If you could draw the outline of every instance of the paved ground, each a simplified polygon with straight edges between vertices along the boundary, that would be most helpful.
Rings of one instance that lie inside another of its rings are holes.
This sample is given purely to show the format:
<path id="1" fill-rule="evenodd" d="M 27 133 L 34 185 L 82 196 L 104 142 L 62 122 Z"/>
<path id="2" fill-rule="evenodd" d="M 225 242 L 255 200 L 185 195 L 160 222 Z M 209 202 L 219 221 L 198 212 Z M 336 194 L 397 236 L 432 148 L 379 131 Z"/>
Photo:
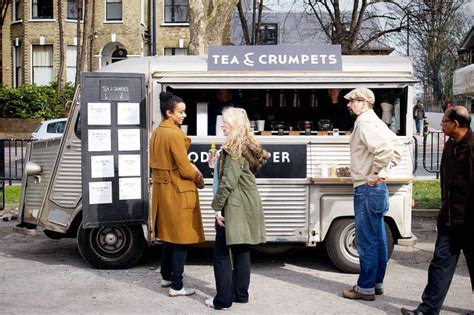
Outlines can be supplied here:
<path id="1" fill-rule="evenodd" d="M 151 247 L 137 266 L 128 270 L 94 270 L 84 263 L 77 250 L 74 240 L 51 240 L 42 235 L 28 236 L 12 233 L 11 229 L 16 223 L 0 221 L 0 297 L 2 314 L 29 314 L 33 313 L 66 314 L 100 313 L 109 314 L 165 313 L 170 314 L 200 314 L 213 312 L 202 304 L 206 298 L 215 294 L 212 266 L 212 251 L 208 249 L 194 249 L 190 251 L 185 271 L 185 283 L 197 289 L 197 294 L 191 297 L 169 298 L 166 290 L 159 287 L 159 247 Z M 386 295 L 377 297 L 375 302 L 350 301 L 341 297 L 341 292 L 355 283 L 358 275 L 344 274 L 336 270 L 323 250 L 300 248 L 281 255 L 265 255 L 257 253 L 253 255 L 253 269 L 250 293 L 250 303 L 232 306 L 232 312 L 242 314 L 398 314 L 401 306 L 416 307 L 427 278 L 427 270 L 435 238 L 435 219 L 431 216 L 414 216 L 413 229 L 419 240 L 415 247 L 396 247 L 388 268 L 386 280 Z M 474 299 L 469 282 L 469 277 L 465 261 L 461 258 L 448 296 L 443 309 L 443 314 L 456 314 L 474 311 Z"/>

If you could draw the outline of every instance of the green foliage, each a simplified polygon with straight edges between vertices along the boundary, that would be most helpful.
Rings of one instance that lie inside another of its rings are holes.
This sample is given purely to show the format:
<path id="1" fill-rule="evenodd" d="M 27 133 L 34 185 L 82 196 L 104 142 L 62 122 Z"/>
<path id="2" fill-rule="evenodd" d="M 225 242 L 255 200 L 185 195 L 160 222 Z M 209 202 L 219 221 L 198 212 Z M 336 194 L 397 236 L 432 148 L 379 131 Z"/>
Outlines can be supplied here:
<path id="1" fill-rule="evenodd" d="M 440 184 L 439 180 L 416 180 L 413 185 L 413 198 L 415 199 L 416 205 L 415 207 L 419 209 L 439 209 L 441 204 L 441 195 Z"/>
<path id="2" fill-rule="evenodd" d="M 6 185 L 5 188 L 5 203 L 8 204 L 19 204 L 19 202 L 21 191 L 21 186 L 19 185 L 11 185 L 13 186 Z"/>
<path id="3" fill-rule="evenodd" d="M 63 117 L 65 116 L 66 103 L 72 99 L 74 93 L 72 85 L 68 83 L 58 95 L 56 92 L 55 82 L 51 82 L 50 86 L 38 86 L 25 84 L 18 88 L 0 87 L 0 117 L 5 118 L 36 118 L 49 119 Z"/>

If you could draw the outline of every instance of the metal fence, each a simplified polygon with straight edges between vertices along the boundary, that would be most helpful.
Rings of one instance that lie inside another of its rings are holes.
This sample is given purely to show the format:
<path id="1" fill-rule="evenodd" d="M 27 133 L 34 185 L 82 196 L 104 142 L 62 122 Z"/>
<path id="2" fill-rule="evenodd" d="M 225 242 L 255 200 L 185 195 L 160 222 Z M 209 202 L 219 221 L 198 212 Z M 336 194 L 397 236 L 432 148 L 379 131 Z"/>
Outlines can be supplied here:
<path id="1" fill-rule="evenodd" d="M 5 188 L 6 184 L 11 185 L 15 181 L 21 181 L 24 169 L 24 159 L 26 154 L 27 144 L 33 140 L 30 139 L 0 139 L 0 201 L 0 209 L 5 209 Z"/>
<path id="2" fill-rule="evenodd" d="M 423 157 L 422 161 L 423 163 L 423 167 L 427 172 L 432 173 L 436 173 L 436 178 L 439 178 L 440 169 L 441 163 L 441 159 L 444 146 L 449 137 L 445 135 L 442 131 L 430 131 L 424 136 L 423 141 Z"/>

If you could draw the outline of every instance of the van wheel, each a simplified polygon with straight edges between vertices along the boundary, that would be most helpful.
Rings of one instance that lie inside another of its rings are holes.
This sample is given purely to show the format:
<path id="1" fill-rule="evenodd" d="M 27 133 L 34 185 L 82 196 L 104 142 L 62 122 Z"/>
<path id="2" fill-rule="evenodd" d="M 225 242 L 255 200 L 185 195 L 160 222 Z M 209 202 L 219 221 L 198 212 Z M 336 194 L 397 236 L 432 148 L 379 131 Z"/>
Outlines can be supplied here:
<path id="1" fill-rule="evenodd" d="M 331 260 L 337 268 L 344 272 L 351 273 L 356 273 L 360 272 L 359 260 L 359 256 L 357 252 L 357 246 L 355 238 L 355 223 L 353 219 L 339 219 L 334 222 L 326 238 L 326 245 L 328 254 Z M 394 247 L 393 237 L 389 226 L 385 223 L 387 242 L 388 257 L 391 257 Z"/>
<path id="2" fill-rule="evenodd" d="M 78 244 L 78 248 L 81 255 L 92 267 L 100 269 L 124 269 L 129 268 L 135 264 L 139 259 L 144 251 L 145 243 L 141 226 L 121 226 L 90 228 L 83 228 L 81 224 L 78 230 L 77 240 Z"/>

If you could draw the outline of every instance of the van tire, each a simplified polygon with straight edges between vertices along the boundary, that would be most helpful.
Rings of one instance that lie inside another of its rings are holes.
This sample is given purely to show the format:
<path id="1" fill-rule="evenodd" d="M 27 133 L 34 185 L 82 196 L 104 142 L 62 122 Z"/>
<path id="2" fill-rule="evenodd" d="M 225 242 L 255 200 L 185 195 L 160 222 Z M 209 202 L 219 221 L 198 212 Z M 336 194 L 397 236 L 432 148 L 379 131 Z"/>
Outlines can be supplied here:
<path id="1" fill-rule="evenodd" d="M 82 222 L 78 230 L 77 239 L 78 248 L 81 255 L 92 267 L 99 269 L 126 269 L 131 267 L 139 260 L 143 253 L 145 246 L 145 242 L 141 226 L 121 226 L 90 228 L 82 228 Z"/>
<path id="2" fill-rule="evenodd" d="M 351 273 L 359 273 L 360 271 L 359 258 L 355 241 L 355 224 L 354 219 L 339 219 L 334 221 L 330 229 L 326 238 L 326 244 L 327 252 L 331 260 L 337 268 L 344 272 Z M 388 224 L 385 223 L 387 242 L 388 257 L 390 258 L 393 252 L 394 246 L 394 242 L 392 233 Z"/>

